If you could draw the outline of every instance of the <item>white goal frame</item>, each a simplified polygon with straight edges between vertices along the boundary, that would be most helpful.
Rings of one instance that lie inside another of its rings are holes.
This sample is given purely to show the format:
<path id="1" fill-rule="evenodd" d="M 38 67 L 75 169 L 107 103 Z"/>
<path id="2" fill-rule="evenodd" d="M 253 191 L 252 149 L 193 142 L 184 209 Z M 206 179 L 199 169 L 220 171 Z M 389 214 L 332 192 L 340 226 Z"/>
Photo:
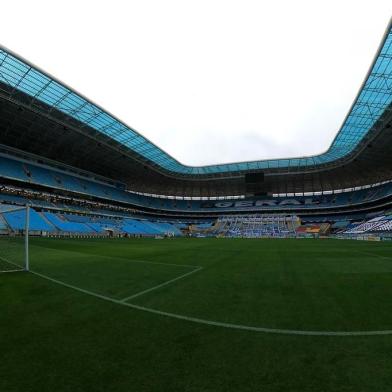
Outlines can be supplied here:
<path id="1" fill-rule="evenodd" d="M 3 212 L 12 212 L 16 211 L 25 210 L 25 223 L 23 231 L 24 241 L 24 264 L 25 265 L 21 266 L 10 260 L 3 258 L 6 263 L 12 264 L 18 267 L 18 269 L 10 270 L 3 270 L 5 271 L 0 270 L 0 274 L 2 273 L 28 271 L 30 270 L 29 253 L 29 240 L 30 218 L 30 206 L 26 205 L 25 207 L 21 207 L 11 208 Z M 1 260 L 1 255 L 0 258 Z"/>
<path id="2" fill-rule="evenodd" d="M 25 244 L 24 242 L 25 248 L 25 263 L 24 267 L 25 271 L 29 271 L 30 268 L 29 263 L 29 237 L 30 217 L 30 207 L 28 204 L 26 207 L 25 232 Z"/>

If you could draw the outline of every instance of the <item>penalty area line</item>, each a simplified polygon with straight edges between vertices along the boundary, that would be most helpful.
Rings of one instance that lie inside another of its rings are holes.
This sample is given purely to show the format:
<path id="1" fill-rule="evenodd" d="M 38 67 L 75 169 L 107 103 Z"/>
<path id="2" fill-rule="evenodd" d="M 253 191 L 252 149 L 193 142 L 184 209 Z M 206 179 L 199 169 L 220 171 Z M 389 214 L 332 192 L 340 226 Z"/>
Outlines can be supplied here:
<path id="1" fill-rule="evenodd" d="M 392 259 L 391 257 L 379 255 L 374 253 L 366 252 L 367 251 L 353 250 L 357 253 L 359 253 L 365 255 L 374 257 L 385 260 L 389 260 L 392 261 Z"/>
<path id="2" fill-rule="evenodd" d="M 145 260 L 136 259 L 118 258 L 120 260 L 125 260 L 131 262 L 137 263 L 141 263 L 157 265 L 169 266 L 187 268 L 201 269 L 204 267 L 194 265 L 186 264 L 176 264 L 172 263 L 156 262 Z"/>
<path id="3" fill-rule="evenodd" d="M 130 308 L 158 315 L 195 323 L 200 324 L 237 330 L 241 330 L 266 333 L 289 335 L 310 336 L 343 337 L 388 335 L 392 335 L 392 330 L 360 331 L 321 331 L 301 330 L 279 329 L 260 327 L 256 327 L 244 325 L 228 323 L 186 316 L 174 313 L 167 312 L 137 305 L 112 298 L 75 286 L 69 284 L 40 273 L 29 270 L 32 274 L 57 284 L 74 290 L 100 299 Z"/>
<path id="4" fill-rule="evenodd" d="M 153 291 L 177 281 L 197 272 L 203 269 L 203 267 L 199 267 L 195 269 L 170 280 L 164 282 L 148 289 L 139 292 L 131 295 L 120 300 L 122 302 L 126 302 L 130 300 L 148 293 Z"/>
<path id="5" fill-rule="evenodd" d="M 100 255 L 98 254 L 81 252 L 67 249 L 68 250 L 63 250 L 62 252 L 79 254 L 85 257 L 89 257 L 102 258 L 106 259 L 108 258 L 121 261 L 127 262 L 147 264 L 158 265 L 178 267 L 185 268 L 200 268 L 200 266 L 193 265 L 187 264 L 181 264 L 161 262 L 153 261 L 138 259 L 133 259 L 122 257 L 110 256 Z M 44 246 L 35 244 L 34 246 L 40 247 L 45 249 L 49 249 Z"/>

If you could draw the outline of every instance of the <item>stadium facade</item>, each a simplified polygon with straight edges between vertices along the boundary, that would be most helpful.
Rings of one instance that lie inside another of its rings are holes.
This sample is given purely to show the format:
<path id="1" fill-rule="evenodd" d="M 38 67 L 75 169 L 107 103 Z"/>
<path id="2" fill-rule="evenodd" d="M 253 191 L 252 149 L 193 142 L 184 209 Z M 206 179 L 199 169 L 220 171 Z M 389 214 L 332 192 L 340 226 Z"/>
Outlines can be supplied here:
<path id="1" fill-rule="evenodd" d="M 390 22 L 364 81 L 336 136 L 326 152 L 314 156 L 221 164 L 196 167 L 184 165 L 120 120 L 69 87 L 4 47 L 0 48 L 0 201 L 9 204 L 31 204 L 40 211 L 68 209 L 78 212 L 108 209 L 161 218 L 213 219 L 228 214 L 279 213 L 318 217 L 323 220 L 345 214 L 347 222 L 357 218 L 366 218 L 365 214 L 386 213 L 392 206 L 392 22 Z"/>

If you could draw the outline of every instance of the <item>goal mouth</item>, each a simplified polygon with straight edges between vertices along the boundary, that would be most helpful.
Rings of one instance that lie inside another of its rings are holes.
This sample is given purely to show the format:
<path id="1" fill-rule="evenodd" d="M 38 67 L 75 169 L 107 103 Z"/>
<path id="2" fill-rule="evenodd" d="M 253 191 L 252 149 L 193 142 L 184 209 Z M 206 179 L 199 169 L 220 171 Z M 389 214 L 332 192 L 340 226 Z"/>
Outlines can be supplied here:
<path id="1" fill-rule="evenodd" d="M 25 271 L 28 270 L 28 247 L 30 210 L 29 206 L 23 207 L 16 207 L 4 205 L 0 205 L 0 222 L 1 226 L 0 245 L 0 273 L 15 272 Z"/>

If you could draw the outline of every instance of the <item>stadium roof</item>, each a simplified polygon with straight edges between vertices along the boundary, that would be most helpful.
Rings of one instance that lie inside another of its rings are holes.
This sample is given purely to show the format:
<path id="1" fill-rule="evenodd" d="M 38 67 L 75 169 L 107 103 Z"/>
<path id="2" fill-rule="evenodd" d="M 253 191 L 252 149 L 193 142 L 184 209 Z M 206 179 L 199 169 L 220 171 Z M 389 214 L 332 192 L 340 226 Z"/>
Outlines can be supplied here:
<path id="1" fill-rule="evenodd" d="M 363 84 L 340 129 L 328 150 L 322 154 L 306 157 L 263 160 L 202 166 L 188 166 L 181 163 L 161 149 L 139 133 L 78 93 L 5 48 L 0 47 L 0 82 L 7 85 L 12 94 L 21 92 L 31 97 L 33 101 L 40 102 L 63 113 L 103 135 L 112 139 L 144 158 L 148 162 L 164 171 L 182 176 L 197 177 L 271 169 L 310 168 L 317 166 L 332 163 L 346 157 L 352 153 L 368 134 L 390 106 L 392 101 L 392 24 L 390 23 L 377 53 Z"/>

